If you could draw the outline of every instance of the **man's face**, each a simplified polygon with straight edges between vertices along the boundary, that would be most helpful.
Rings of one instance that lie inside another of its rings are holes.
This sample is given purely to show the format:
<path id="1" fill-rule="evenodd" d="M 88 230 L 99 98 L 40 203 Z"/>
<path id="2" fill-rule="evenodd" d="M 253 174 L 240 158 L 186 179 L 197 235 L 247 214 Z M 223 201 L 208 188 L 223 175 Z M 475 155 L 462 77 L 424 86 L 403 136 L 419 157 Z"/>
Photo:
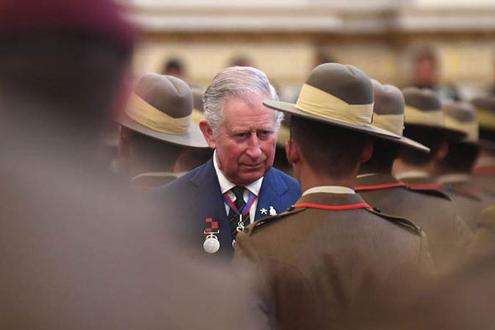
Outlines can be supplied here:
<path id="1" fill-rule="evenodd" d="M 218 164 L 225 176 L 233 183 L 237 185 L 248 185 L 263 176 L 272 167 L 274 159 L 277 135 L 275 131 L 275 112 L 263 106 L 262 101 L 265 97 L 251 95 L 248 102 L 240 98 L 228 98 L 224 104 L 224 120 L 219 129 L 218 134 L 207 139 L 211 147 L 216 149 Z"/>

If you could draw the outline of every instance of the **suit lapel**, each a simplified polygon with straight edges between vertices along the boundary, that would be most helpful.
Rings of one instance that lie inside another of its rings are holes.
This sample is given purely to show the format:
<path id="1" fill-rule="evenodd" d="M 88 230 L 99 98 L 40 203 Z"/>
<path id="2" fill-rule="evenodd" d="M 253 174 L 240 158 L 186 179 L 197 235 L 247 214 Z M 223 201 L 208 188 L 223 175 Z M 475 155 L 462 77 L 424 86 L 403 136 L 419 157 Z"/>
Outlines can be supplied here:
<path id="1" fill-rule="evenodd" d="M 281 197 L 288 189 L 287 184 L 283 181 L 278 173 L 272 169 L 265 174 L 261 188 L 258 200 L 257 209 L 255 215 L 255 220 L 257 220 L 268 215 L 274 215 L 270 214 L 270 210 L 274 211 L 278 213 L 285 211 L 285 207 L 281 206 Z M 262 210 L 267 212 L 262 212 Z"/>

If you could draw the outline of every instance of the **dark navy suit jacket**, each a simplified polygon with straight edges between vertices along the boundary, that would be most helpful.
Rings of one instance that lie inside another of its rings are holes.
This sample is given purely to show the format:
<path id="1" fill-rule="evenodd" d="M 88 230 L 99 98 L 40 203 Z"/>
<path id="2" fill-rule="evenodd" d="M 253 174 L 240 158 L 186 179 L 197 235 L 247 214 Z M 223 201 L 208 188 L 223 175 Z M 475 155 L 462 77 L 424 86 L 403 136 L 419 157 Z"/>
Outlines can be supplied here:
<path id="1" fill-rule="evenodd" d="M 203 249 L 205 224 L 206 218 L 212 218 L 220 224 L 218 238 L 220 242 L 220 249 L 215 255 L 232 256 L 233 252 L 232 243 L 233 239 L 220 187 L 212 159 L 208 162 L 194 169 L 178 179 L 158 189 L 154 194 L 165 209 L 164 218 L 171 222 L 171 226 L 179 229 L 177 236 L 181 243 L 185 243 L 199 253 L 206 254 Z M 279 214 L 284 211 L 295 203 L 301 195 L 300 187 L 297 180 L 272 167 L 264 176 L 258 199 L 257 209 L 255 215 L 255 221 L 267 215 L 260 212 L 262 208 L 269 210 L 271 205 Z"/>

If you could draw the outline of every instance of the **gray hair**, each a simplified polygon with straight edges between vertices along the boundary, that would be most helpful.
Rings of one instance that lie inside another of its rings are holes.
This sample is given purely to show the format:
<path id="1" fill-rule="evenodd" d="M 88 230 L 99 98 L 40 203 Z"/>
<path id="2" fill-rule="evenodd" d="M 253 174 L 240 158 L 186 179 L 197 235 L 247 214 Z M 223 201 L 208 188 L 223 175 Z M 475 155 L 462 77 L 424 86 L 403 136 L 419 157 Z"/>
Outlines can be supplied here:
<path id="1" fill-rule="evenodd" d="M 230 67 L 219 73 L 215 76 L 212 82 L 203 95 L 204 109 L 204 115 L 209 124 L 212 128 L 214 134 L 217 134 L 219 128 L 223 121 L 223 106 L 226 99 L 232 97 L 236 97 L 248 100 L 250 94 L 254 94 L 262 96 L 266 96 L 267 99 L 278 100 L 278 96 L 276 90 L 270 83 L 265 73 L 255 68 L 235 66 L 236 67 Z M 283 117 L 283 113 L 278 111 L 274 111 L 275 121 L 275 131 L 278 131 Z"/>

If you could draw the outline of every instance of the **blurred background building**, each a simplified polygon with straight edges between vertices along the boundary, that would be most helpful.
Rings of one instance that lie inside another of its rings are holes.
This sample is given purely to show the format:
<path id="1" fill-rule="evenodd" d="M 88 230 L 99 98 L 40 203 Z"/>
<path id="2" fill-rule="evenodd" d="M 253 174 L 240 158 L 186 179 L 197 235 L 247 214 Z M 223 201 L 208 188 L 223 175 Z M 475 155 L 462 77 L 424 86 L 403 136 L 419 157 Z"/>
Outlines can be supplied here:
<path id="1" fill-rule="evenodd" d="M 123 0 L 129 4 L 131 17 L 142 29 L 143 37 L 135 58 L 135 74 L 147 72 L 164 72 L 167 66 L 194 86 L 206 87 L 215 74 L 225 67 L 234 64 L 255 66 L 266 72 L 280 91 L 282 98 L 290 100 L 297 96 L 298 89 L 312 68 L 320 62 L 334 61 L 354 65 L 362 69 L 370 76 L 383 82 L 403 86 L 415 83 L 415 75 L 436 75 L 434 83 L 455 87 L 459 97 L 467 99 L 491 89 L 495 81 L 495 1 L 491 0 L 254 0 L 247 1 L 206 0 Z M 417 68 L 414 58 L 426 51 L 434 57 L 433 64 L 424 62 Z"/>

